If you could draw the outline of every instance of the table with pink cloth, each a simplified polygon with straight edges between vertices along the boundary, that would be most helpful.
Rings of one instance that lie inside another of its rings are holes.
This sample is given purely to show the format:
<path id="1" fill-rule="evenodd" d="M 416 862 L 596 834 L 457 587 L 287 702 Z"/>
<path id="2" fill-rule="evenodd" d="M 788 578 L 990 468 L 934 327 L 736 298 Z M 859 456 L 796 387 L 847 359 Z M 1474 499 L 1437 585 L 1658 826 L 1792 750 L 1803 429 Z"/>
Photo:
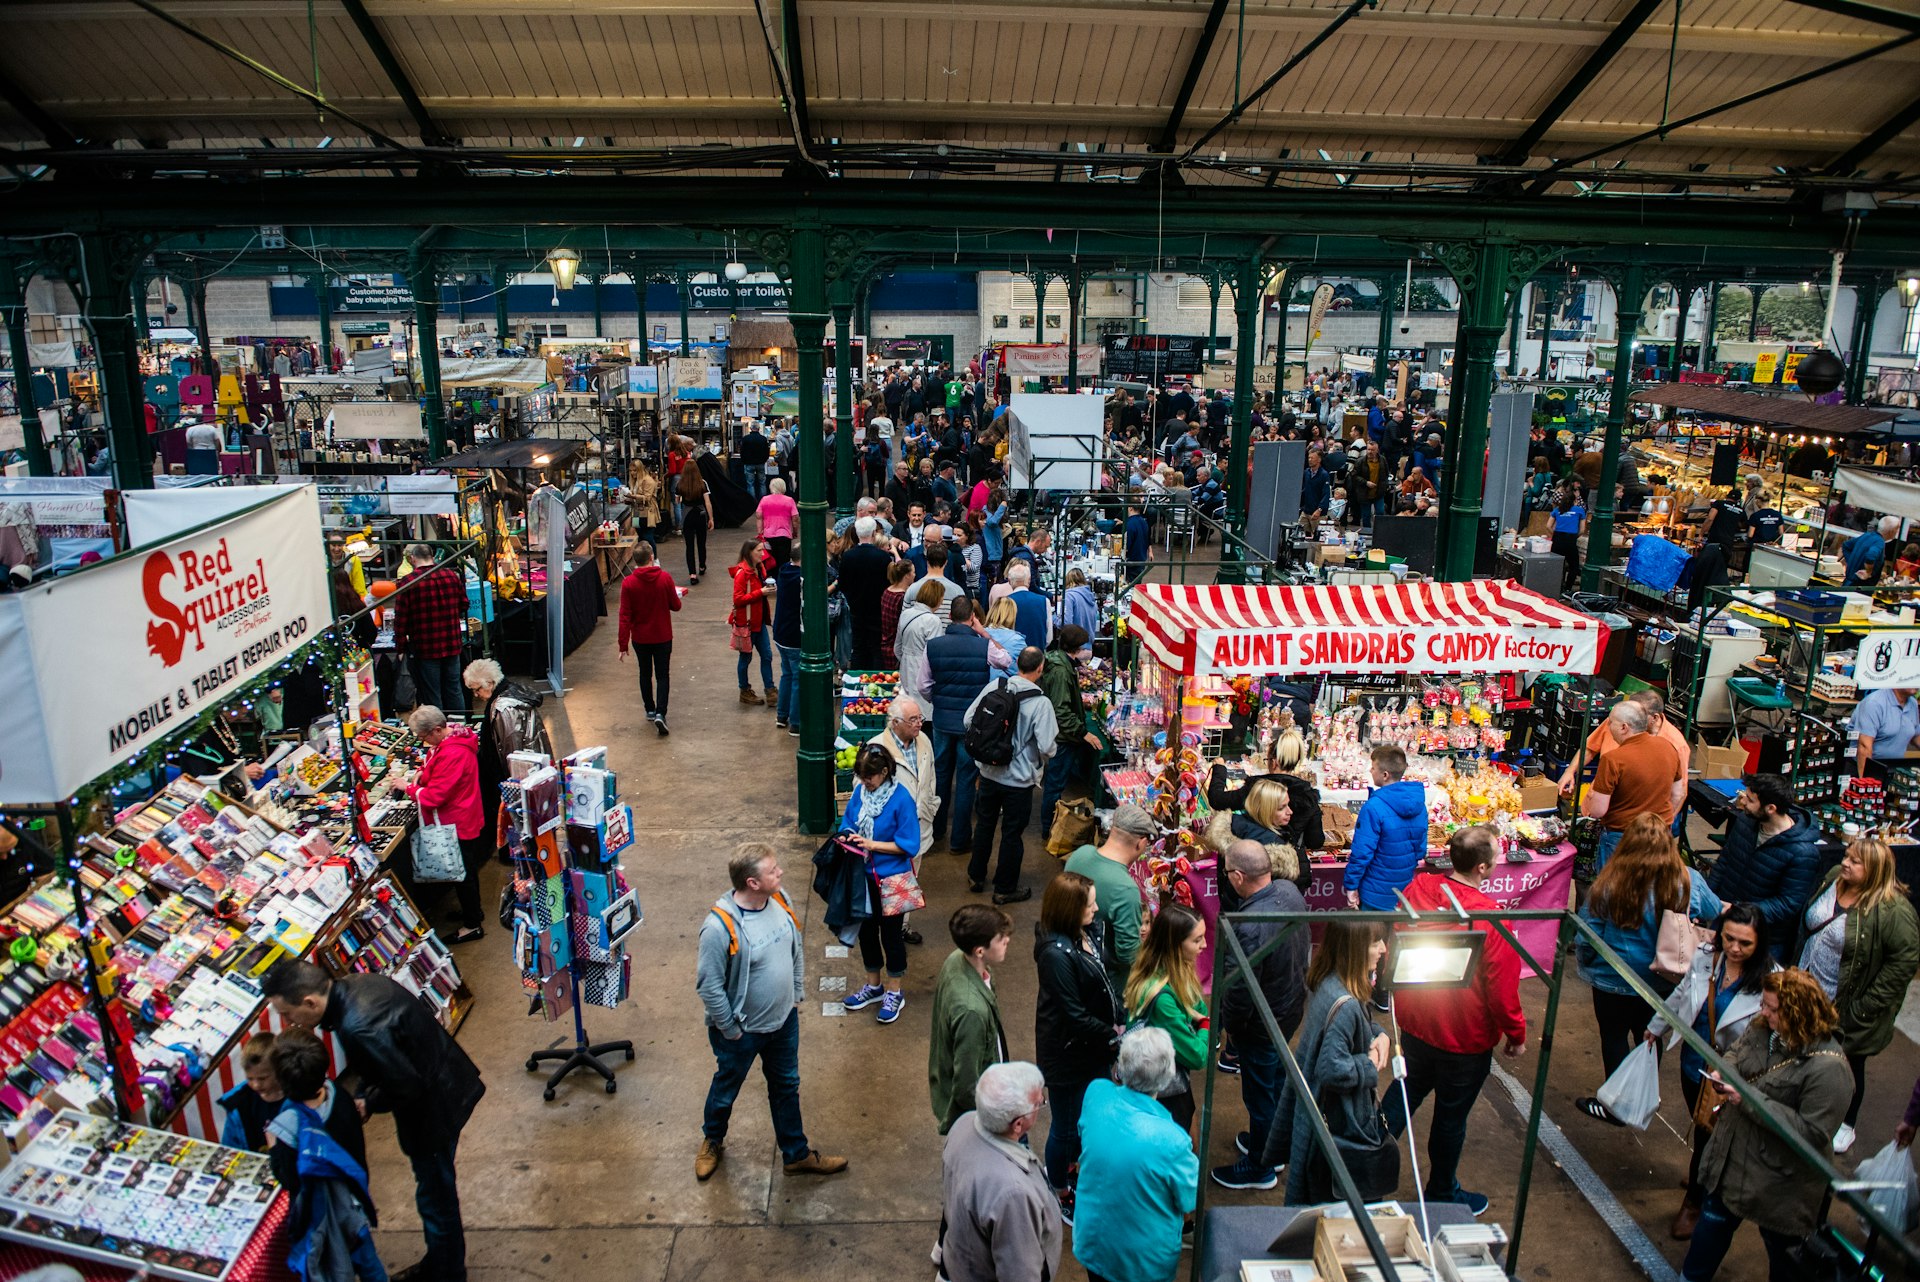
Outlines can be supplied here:
<path id="1" fill-rule="evenodd" d="M 1573 878 L 1574 848 L 1571 842 L 1563 842 L 1551 850 L 1535 851 L 1531 862 L 1500 862 L 1480 889 L 1500 907 L 1528 911 L 1558 911 L 1570 908 Z M 1197 961 L 1204 984 L 1210 989 L 1213 967 L 1214 928 L 1220 911 L 1218 862 L 1214 856 L 1195 862 L 1185 875 L 1196 907 L 1208 921 L 1208 945 Z M 1312 864 L 1313 880 L 1304 897 L 1311 911 L 1336 911 L 1347 907 L 1343 880 L 1347 862 L 1339 861 Z M 1510 928 L 1528 953 L 1543 966 L 1551 966 L 1559 925 L 1553 919 L 1513 922 Z M 1536 972 L 1523 960 L 1523 978 Z"/>

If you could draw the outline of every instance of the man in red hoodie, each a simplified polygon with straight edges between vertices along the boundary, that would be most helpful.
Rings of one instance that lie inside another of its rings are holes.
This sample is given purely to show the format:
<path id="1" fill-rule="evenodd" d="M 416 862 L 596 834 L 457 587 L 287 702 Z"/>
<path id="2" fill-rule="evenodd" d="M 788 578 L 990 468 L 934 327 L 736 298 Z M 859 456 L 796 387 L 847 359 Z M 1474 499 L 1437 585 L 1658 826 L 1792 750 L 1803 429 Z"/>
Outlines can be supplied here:
<path id="1" fill-rule="evenodd" d="M 640 541 L 635 548 L 635 567 L 622 582 L 619 613 L 618 642 L 620 660 L 625 661 L 630 641 L 637 660 L 640 691 L 646 713 L 661 738 L 670 734 L 666 721 L 670 688 L 670 659 L 672 647 L 671 613 L 681 609 L 681 594 L 670 574 L 656 564 L 655 550 L 651 542 Z"/>
<path id="2" fill-rule="evenodd" d="M 1491 1069 L 1493 1048 L 1505 1038 L 1505 1055 L 1515 1058 L 1525 1050 L 1526 1026 L 1518 995 L 1521 959 L 1489 923 L 1477 922 L 1470 928 L 1487 933 L 1481 965 L 1466 988 L 1395 993 L 1393 1001 L 1407 1069 L 1405 1100 L 1398 1090 L 1389 1089 L 1383 1114 L 1396 1137 L 1408 1128 L 1409 1113 L 1432 1093 L 1435 1105 L 1428 1141 L 1426 1191 L 1430 1201 L 1455 1201 L 1480 1216 L 1489 1206 L 1486 1195 L 1461 1189 L 1456 1178 L 1471 1109 Z M 1447 844 L 1454 871 L 1446 877 L 1426 871 L 1416 876 L 1404 893 L 1414 909 L 1452 914 L 1455 900 L 1467 911 L 1494 911 L 1499 906 L 1479 889 L 1498 859 L 1498 838 L 1489 826 L 1471 826 L 1458 831 Z"/>

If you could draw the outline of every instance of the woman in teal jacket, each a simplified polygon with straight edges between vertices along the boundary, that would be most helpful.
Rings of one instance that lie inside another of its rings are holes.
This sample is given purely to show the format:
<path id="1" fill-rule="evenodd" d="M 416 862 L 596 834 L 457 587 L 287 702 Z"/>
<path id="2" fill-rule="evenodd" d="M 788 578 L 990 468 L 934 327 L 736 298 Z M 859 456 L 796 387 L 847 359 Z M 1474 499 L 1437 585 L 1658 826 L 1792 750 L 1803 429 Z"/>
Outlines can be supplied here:
<path id="1" fill-rule="evenodd" d="M 1082 1143 L 1073 1251 L 1093 1282 L 1166 1282 L 1178 1272 L 1183 1221 L 1196 1205 L 1199 1164 L 1186 1131 L 1178 1127 L 1158 1099 L 1177 1073 L 1171 1038 L 1160 1028 L 1141 1028 L 1121 1039 L 1115 1071 L 1119 1081 L 1097 1080 L 1088 1085 L 1080 1118 Z"/>
<path id="2" fill-rule="evenodd" d="M 888 751 L 876 743 L 862 747 L 853 766 L 857 780 L 840 827 L 848 843 L 859 847 L 867 854 L 870 913 L 860 926 L 859 941 L 868 983 L 844 999 L 844 1007 L 851 1012 L 879 1003 L 876 1019 L 885 1025 L 897 1020 L 905 1002 L 901 988 L 907 965 L 904 927 L 907 909 L 895 902 L 889 913 L 881 881 L 904 876 L 912 880 L 920 848 L 920 827 L 917 807 L 911 791 L 895 782 L 896 762 Z M 880 977 L 883 963 L 887 972 L 884 986 Z"/>

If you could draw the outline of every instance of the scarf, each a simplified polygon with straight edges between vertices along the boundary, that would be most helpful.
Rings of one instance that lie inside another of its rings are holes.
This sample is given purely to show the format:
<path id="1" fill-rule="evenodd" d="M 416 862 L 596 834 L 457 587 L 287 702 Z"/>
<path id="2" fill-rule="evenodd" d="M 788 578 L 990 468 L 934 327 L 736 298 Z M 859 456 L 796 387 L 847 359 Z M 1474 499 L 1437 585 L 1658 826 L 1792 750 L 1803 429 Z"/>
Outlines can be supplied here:
<path id="1" fill-rule="evenodd" d="M 877 789 L 868 791 L 862 788 L 863 795 L 856 829 L 863 838 L 873 839 L 875 825 L 898 786 L 895 780 L 889 779 Z"/>

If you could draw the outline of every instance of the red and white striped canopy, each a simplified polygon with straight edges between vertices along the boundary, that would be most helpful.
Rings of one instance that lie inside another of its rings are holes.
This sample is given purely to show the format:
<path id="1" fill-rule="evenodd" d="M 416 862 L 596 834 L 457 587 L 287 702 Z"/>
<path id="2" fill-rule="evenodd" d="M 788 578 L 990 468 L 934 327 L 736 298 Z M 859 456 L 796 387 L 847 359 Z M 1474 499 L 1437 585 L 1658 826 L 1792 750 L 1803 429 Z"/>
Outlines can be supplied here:
<path id="1" fill-rule="evenodd" d="M 1608 631 L 1601 621 L 1506 579 L 1467 582 L 1326 586 L 1237 586 L 1142 584 L 1133 589 L 1130 611 L 1133 629 L 1156 661 L 1184 675 L 1222 674 L 1554 672 L 1584 674 L 1596 671 Z"/>

